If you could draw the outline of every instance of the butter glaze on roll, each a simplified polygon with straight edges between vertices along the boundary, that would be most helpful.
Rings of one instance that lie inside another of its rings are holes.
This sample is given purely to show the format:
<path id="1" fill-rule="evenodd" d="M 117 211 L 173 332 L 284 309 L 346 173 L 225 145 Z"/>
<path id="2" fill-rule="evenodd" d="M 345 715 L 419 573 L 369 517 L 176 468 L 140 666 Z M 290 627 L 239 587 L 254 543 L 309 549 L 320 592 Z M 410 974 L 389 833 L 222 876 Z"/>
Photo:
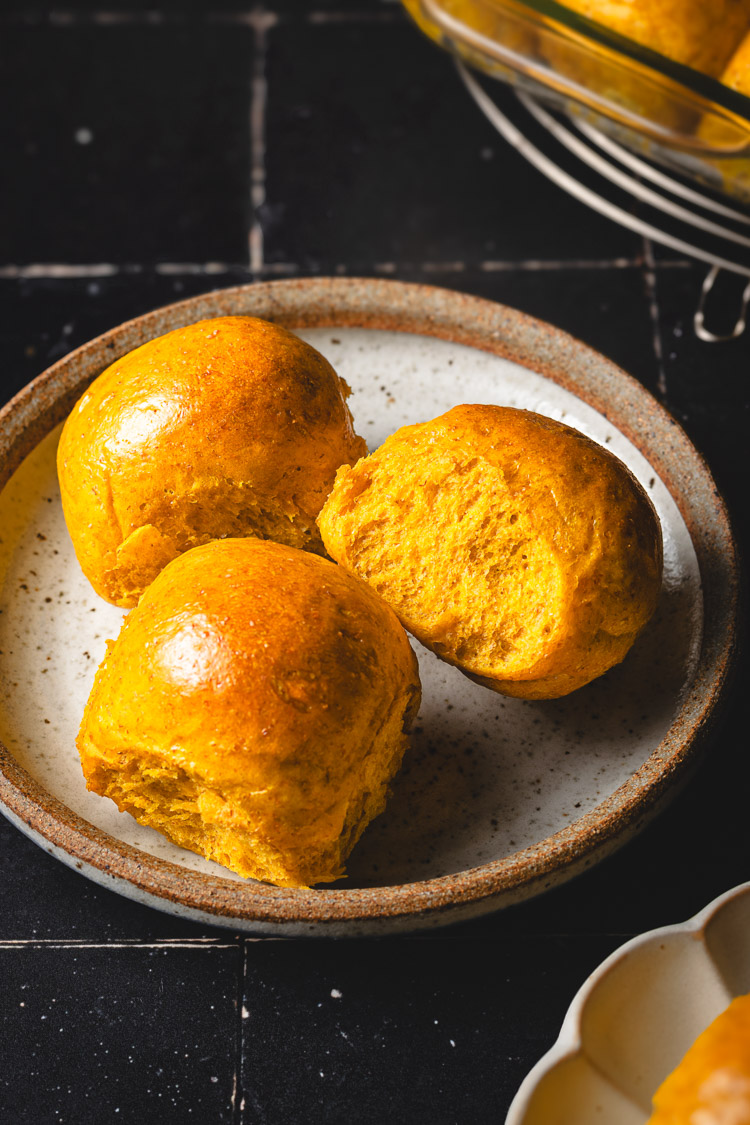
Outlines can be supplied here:
<path id="1" fill-rule="evenodd" d="M 750 0 L 563 0 L 565 6 L 673 60 L 715 77 L 719 76 L 750 24 Z"/>
<path id="2" fill-rule="evenodd" d="M 334 488 L 318 519 L 324 542 L 333 559 L 366 581 L 391 605 L 405 626 L 427 647 L 481 683 L 504 694 L 528 698 L 553 698 L 577 689 L 622 660 L 655 609 L 661 589 L 662 550 L 660 528 L 650 500 L 623 464 L 606 450 L 570 427 L 530 412 L 495 406 L 460 405 L 433 421 L 400 429 L 369 457 L 339 470 Z"/>
<path id="3" fill-rule="evenodd" d="M 365 442 L 355 434 L 346 401 L 350 389 L 317 351 L 285 328 L 251 317 L 221 317 L 178 329 L 147 343 L 113 363 L 94 382 L 74 408 L 62 432 L 58 455 L 58 470 L 66 522 L 83 571 L 101 596 L 122 607 L 132 606 L 163 566 L 187 549 L 221 537 L 257 536 L 323 554 L 315 520 L 341 464 L 351 463 L 366 452 Z"/>
<path id="4" fill-rule="evenodd" d="M 243 875 L 293 888 L 340 878 L 346 858 L 368 823 L 384 809 L 389 783 L 400 766 L 410 724 L 419 707 L 420 687 L 416 660 L 404 630 L 391 610 L 364 584 L 328 560 L 256 538 L 216 541 L 183 554 L 162 571 L 130 614 L 97 673 L 77 741 L 88 788 L 114 800 L 118 807 L 177 843 Z"/>

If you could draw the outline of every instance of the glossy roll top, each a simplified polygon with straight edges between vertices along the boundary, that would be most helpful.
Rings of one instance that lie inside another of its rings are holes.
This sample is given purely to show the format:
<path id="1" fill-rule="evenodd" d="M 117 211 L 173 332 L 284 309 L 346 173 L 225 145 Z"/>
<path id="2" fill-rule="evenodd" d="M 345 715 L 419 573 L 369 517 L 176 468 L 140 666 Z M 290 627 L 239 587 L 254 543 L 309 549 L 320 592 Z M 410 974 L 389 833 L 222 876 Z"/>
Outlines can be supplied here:
<path id="1" fill-rule="evenodd" d="M 315 521 L 340 464 L 354 462 L 367 448 L 354 431 L 346 400 L 350 389 L 316 350 L 283 327 L 251 317 L 224 317 L 197 323 L 152 340 L 113 363 L 94 382 L 71 412 L 63 431 L 58 452 L 58 469 L 65 519 L 81 566 L 99 595 L 121 606 L 132 606 L 165 564 L 187 549 L 221 537 L 256 536 L 323 553 Z"/>
<path id="2" fill-rule="evenodd" d="M 341 876 L 344 861 L 369 821 L 384 809 L 389 782 L 399 767 L 421 694 L 416 662 L 405 632 L 391 610 L 364 584 L 327 560 L 282 545 L 251 539 L 213 541 L 182 555 L 163 570 L 128 617 L 96 676 L 77 741 L 88 788 L 113 799 L 118 807 L 167 835 L 174 842 L 224 864 L 240 874 L 286 886 L 306 886 Z"/>

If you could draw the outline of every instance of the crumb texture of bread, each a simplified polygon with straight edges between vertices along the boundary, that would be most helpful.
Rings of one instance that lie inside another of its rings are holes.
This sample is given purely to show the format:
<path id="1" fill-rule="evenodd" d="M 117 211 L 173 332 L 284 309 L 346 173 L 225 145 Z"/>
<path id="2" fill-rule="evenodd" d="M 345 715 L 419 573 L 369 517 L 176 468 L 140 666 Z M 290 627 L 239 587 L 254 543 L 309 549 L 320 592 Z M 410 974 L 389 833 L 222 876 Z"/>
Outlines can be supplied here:
<path id="1" fill-rule="evenodd" d="M 122 607 L 132 607 L 158 572 L 181 552 L 218 538 L 253 536 L 324 554 L 315 520 L 340 465 L 354 462 L 367 451 L 364 441 L 355 434 L 346 400 L 350 390 L 320 353 L 285 328 L 256 318 L 237 316 L 202 321 L 155 338 L 116 361 L 99 376 L 76 404 L 64 427 L 58 451 L 58 472 L 65 518 L 81 567 L 99 595 Z"/>
<path id="2" fill-rule="evenodd" d="M 346 858 L 369 822 L 385 808 L 389 783 L 398 770 L 421 698 L 417 663 L 406 634 L 392 611 L 364 584 L 327 559 L 268 541 L 249 538 L 220 540 L 185 552 L 165 567 L 130 614 L 97 672 L 76 742 L 88 788 L 115 801 L 118 807 L 179 845 L 221 863 L 241 875 L 287 887 L 303 887 L 340 878 Z"/>
<path id="3" fill-rule="evenodd" d="M 663 1082 L 653 1099 L 654 1111 L 647 1125 L 750 1125 L 750 994 L 736 998 L 709 1026 L 696 1040 L 677 1067 Z"/>
<path id="4" fill-rule="evenodd" d="M 659 521 L 644 491 L 621 462 L 602 447 L 570 427 L 531 412 L 498 406 L 462 405 L 433 421 L 400 429 L 369 457 L 341 470 L 318 520 L 324 543 L 332 558 L 370 584 L 422 643 L 484 685 L 504 693 L 527 698 L 552 698 L 577 689 L 621 661 L 654 611 L 661 591 L 662 549 Z"/>

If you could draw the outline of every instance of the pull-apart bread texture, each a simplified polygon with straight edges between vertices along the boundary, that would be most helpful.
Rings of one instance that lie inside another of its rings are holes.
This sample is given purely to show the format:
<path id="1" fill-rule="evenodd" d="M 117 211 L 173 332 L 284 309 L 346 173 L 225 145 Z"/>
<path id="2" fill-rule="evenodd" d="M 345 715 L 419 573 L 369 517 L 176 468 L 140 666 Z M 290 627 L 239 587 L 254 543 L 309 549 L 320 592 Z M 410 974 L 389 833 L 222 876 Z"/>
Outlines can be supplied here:
<path id="1" fill-rule="evenodd" d="M 341 877 L 345 860 L 368 823 L 384 809 L 389 782 L 398 770 L 421 695 L 416 659 L 397 617 L 366 585 L 326 559 L 278 544 L 250 538 L 216 541 L 183 554 L 162 571 L 127 618 L 96 675 L 77 741 L 88 788 L 113 799 L 120 808 L 177 843 L 247 876 L 289 887 L 307 886 Z"/>
<path id="2" fill-rule="evenodd" d="M 649 499 L 624 465 L 605 449 L 566 425 L 530 412 L 497 406 L 461 405 L 435 420 L 397 430 L 373 455 L 339 470 L 334 488 L 318 519 L 325 547 L 339 563 L 368 582 L 424 645 L 481 683 L 505 694 L 528 698 L 554 698 L 581 687 L 622 660 L 655 609 L 661 590 L 662 548 L 659 523 Z"/>
<path id="3" fill-rule="evenodd" d="M 654 1097 L 654 1112 L 647 1125 L 750 1125 L 750 994 L 735 999 L 697 1039 L 678 1066 L 665 1080 Z"/>
<path id="4" fill-rule="evenodd" d="M 223 537 L 257 536 L 323 554 L 315 519 L 330 490 L 338 467 L 365 454 L 365 442 L 355 434 L 346 401 L 350 389 L 319 352 L 286 329 L 259 319 L 237 316 L 202 321 L 152 340 L 116 361 L 95 380 L 69 415 L 59 444 L 58 467 L 64 514 L 80 565 L 99 595 L 120 606 L 130 607 L 166 564 L 187 549 Z"/>

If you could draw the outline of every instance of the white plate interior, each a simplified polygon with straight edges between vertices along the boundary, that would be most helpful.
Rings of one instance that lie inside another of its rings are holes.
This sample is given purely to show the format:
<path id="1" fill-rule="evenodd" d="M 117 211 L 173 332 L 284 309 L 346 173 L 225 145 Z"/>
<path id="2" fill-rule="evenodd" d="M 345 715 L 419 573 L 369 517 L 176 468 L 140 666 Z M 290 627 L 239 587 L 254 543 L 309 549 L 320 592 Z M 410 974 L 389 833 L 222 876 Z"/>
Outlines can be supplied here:
<path id="1" fill-rule="evenodd" d="M 645 1125 L 650 1114 L 652 1095 L 699 1035 L 734 998 L 750 991 L 750 884 L 746 884 L 722 897 L 688 922 L 643 934 L 616 951 L 586 982 L 570 1006 L 557 1043 L 528 1075 L 511 1107 L 505 1125 Z"/>
<path id="2" fill-rule="evenodd" d="M 435 417 L 461 402 L 494 403 L 530 409 L 568 423 L 603 444 L 623 460 L 646 489 L 661 519 L 665 550 L 664 591 L 658 612 L 624 663 L 593 684 L 560 701 L 531 702 L 507 699 L 476 685 L 415 643 L 423 685 L 423 702 L 413 740 L 386 812 L 371 825 L 350 859 L 345 887 L 401 884 L 459 872 L 508 855 L 564 829 L 609 796 L 638 769 L 664 737 L 690 683 L 699 652 L 703 617 L 698 565 L 689 534 L 671 496 L 639 451 L 604 417 L 552 381 L 495 355 L 429 337 L 368 329 L 328 328 L 299 331 L 326 356 L 354 390 L 350 402 L 356 426 L 372 450 L 400 426 Z M 27 458 L 0 496 L 0 736 L 29 774 L 79 815 L 123 842 L 191 869 L 235 879 L 230 872 L 173 845 L 105 800 L 86 791 L 74 743 L 80 719 L 106 639 L 116 637 L 124 613 L 96 597 L 80 571 L 62 518 L 55 469 L 56 430 Z"/>

